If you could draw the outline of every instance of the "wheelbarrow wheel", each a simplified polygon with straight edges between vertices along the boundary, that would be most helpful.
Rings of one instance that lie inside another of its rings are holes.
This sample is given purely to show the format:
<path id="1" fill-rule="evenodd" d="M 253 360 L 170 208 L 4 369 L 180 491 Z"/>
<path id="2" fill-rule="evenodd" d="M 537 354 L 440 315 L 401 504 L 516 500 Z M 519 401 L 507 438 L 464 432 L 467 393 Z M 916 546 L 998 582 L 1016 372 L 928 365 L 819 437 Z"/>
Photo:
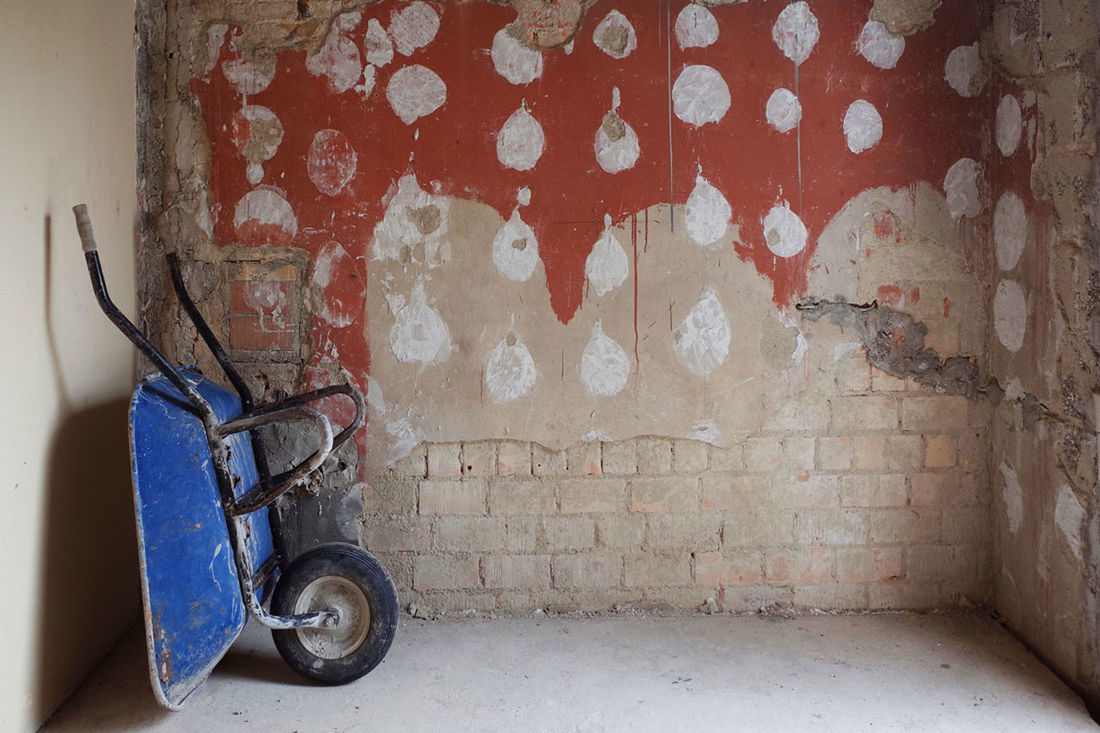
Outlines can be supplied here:
<path id="1" fill-rule="evenodd" d="M 271 610 L 274 615 L 285 616 L 329 609 L 338 611 L 339 621 L 335 627 L 272 631 L 276 647 L 287 664 L 305 678 L 318 683 L 330 685 L 344 684 L 362 677 L 379 664 L 391 646 L 396 631 L 399 609 L 394 585 L 383 565 L 369 553 L 356 546 L 338 543 L 319 546 L 307 552 L 292 562 L 278 582 L 272 595 Z"/>

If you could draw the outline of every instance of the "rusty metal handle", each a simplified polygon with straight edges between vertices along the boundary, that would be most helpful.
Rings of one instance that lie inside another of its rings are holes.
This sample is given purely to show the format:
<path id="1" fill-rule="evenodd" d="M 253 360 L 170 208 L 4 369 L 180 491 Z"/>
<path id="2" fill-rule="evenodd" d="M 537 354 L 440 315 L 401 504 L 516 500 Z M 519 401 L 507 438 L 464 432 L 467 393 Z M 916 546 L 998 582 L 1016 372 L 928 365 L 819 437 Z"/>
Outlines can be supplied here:
<path id="1" fill-rule="evenodd" d="M 82 244 L 82 248 L 85 253 L 91 252 L 95 252 L 97 248 L 90 218 L 86 204 L 77 204 L 73 209 L 79 236 Z"/>

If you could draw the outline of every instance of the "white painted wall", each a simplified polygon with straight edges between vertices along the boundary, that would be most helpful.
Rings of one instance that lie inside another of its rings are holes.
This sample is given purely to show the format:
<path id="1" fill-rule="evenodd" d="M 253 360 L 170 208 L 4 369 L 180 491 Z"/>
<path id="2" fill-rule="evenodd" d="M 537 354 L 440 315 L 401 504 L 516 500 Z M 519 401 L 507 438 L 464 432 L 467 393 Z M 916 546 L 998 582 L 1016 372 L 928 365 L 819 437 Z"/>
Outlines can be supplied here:
<path id="1" fill-rule="evenodd" d="M 91 292 L 69 207 L 86 200 L 94 220 L 112 293 L 127 313 L 134 307 L 135 193 L 134 0 L 4 0 L 0 37 L 0 312 L 4 404 L 0 430 L 0 596 L 0 650 L 0 730 L 34 730 L 138 617 L 138 590 L 125 432 L 125 405 L 134 375 L 132 349 L 99 312 Z"/>

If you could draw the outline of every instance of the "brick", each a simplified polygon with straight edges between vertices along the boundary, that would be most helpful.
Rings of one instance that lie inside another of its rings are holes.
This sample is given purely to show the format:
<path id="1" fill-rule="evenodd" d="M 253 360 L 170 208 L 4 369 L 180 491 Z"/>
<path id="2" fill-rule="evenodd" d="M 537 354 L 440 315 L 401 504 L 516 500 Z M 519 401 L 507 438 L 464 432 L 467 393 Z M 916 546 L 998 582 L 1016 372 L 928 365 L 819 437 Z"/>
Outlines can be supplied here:
<path id="1" fill-rule="evenodd" d="M 298 331 L 296 327 L 286 328 L 276 328 L 270 318 L 235 316 L 229 318 L 229 348 L 233 350 L 246 351 L 293 351 L 297 349 Z"/>
<path id="2" fill-rule="evenodd" d="M 878 507 L 905 506 L 908 502 L 908 490 L 905 476 L 898 474 L 889 474 L 885 475 L 858 475 L 841 477 L 840 484 L 841 505 L 845 507 Z"/>
<path id="3" fill-rule="evenodd" d="M 496 599 L 493 594 L 484 592 L 458 591 L 433 592 L 421 597 L 419 605 L 427 614 L 432 615 L 448 613 L 483 612 L 490 612 L 496 609 Z"/>
<path id="4" fill-rule="evenodd" d="M 866 609 L 868 600 L 868 587 L 864 585 L 831 582 L 812 584 L 799 584 L 792 587 L 793 594 L 792 603 L 797 608 L 832 611 L 861 609 Z"/>
<path id="5" fill-rule="evenodd" d="M 636 444 L 632 441 L 602 443 L 602 469 L 604 474 L 611 475 L 630 475 L 637 472 L 637 457 Z"/>
<path id="6" fill-rule="evenodd" d="M 532 446 L 532 470 L 535 476 L 558 476 L 566 474 L 567 460 L 565 451 L 558 451 L 549 449 L 535 442 Z"/>
<path id="7" fill-rule="evenodd" d="M 703 510 L 725 510 L 753 508 L 765 503 L 767 482 L 762 477 L 750 476 L 736 476 L 731 474 L 711 472 L 703 475 L 701 487 L 701 506 Z"/>
<path id="8" fill-rule="evenodd" d="M 874 367 L 871 367 L 871 392 L 893 392 L 904 391 L 906 388 L 906 380 L 889 374 Z"/>
<path id="9" fill-rule="evenodd" d="M 932 432 L 959 430 L 966 427 L 969 413 L 968 402 L 963 396 L 906 397 L 903 401 L 902 412 L 902 428 L 907 431 Z"/>
<path id="10" fill-rule="evenodd" d="M 893 471 L 907 471 L 919 469 L 922 463 L 923 453 L 922 437 L 918 435 L 900 435 L 896 436 L 890 436 L 886 439 L 885 460 L 887 469 Z"/>
<path id="11" fill-rule="evenodd" d="M 413 587 L 420 591 L 477 588 L 480 580 L 478 557 L 474 556 L 420 555 L 415 558 Z"/>
<path id="12" fill-rule="evenodd" d="M 703 552 L 694 554 L 694 581 L 697 585 L 710 586 L 741 585 L 757 583 L 763 580 L 763 565 L 761 552 L 753 551 L 728 551 L 724 552 Z"/>
<path id="13" fill-rule="evenodd" d="M 841 437 L 822 437 L 817 439 L 816 465 L 819 470 L 832 471 L 846 471 L 851 467 L 853 458 L 853 447 L 851 438 Z"/>
<path id="14" fill-rule="evenodd" d="M 551 514 L 557 511 L 557 501 L 555 495 L 555 483 L 550 480 L 498 480 L 491 482 L 489 494 L 489 510 L 491 515 L 524 514 Z"/>
<path id="15" fill-rule="evenodd" d="M 541 521 L 543 533 L 548 551 L 555 553 L 571 550 L 591 549 L 596 543 L 596 532 L 595 523 L 592 519 L 585 516 L 569 516 L 567 517 L 543 517 Z"/>
<path id="16" fill-rule="evenodd" d="M 957 451 L 958 466 L 965 468 L 982 465 L 986 462 L 989 455 L 989 442 L 988 437 L 980 433 L 968 433 L 958 437 Z"/>
<path id="17" fill-rule="evenodd" d="M 415 556 L 408 554 L 373 553 L 376 558 L 386 569 L 394 583 L 401 597 L 413 587 Z"/>
<path id="18" fill-rule="evenodd" d="M 940 585 L 936 583 L 914 583 L 907 581 L 899 581 L 890 583 L 878 583 L 867 586 L 869 595 L 869 607 L 873 609 L 914 610 L 925 610 L 941 607 Z"/>
<path id="19" fill-rule="evenodd" d="M 940 540 L 941 530 L 941 514 L 937 509 L 908 507 L 904 508 L 878 509 L 866 510 L 868 514 L 868 544 L 880 545 L 891 544 L 932 543 Z"/>
<path id="20" fill-rule="evenodd" d="M 730 448 L 726 448 L 715 446 L 709 446 L 709 466 L 711 471 L 731 471 L 736 472 L 745 470 L 742 451 L 740 446 Z"/>
<path id="21" fill-rule="evenodd" d="M 409 455 L 397 461 L 393 468 L 394 472 L 402 476 L 421 478 L 427 477 L 427 468 L 426 447 L 422 444 L 412 449 Z"/>
<path id="22" fill-rule="evenodd" d="M 392 471 L 387 471 L 381 475 L 371 478 L 362 493 L 363 512 L 369 514 L 412 514 L 417 511 L 418 479 L 399 475 Z"/>
<path id="23" fill-rule="evenodd" d="M 824 510 L 802 510 L 796 515 L 794 525 L 794 539 L 797 544 L 834 546 L 839 545 L 861 545 L 867 542 L 866 515 L 858 510 L 826 509 Z"/>
<path id="24" fill-rule="evenodd" d="M 870 366 L 866 358 L 866 352 L 865 348 L 860 348 L 837 360 L 833 366 L 833 372 L 837 388 L 841 392 L 847 394 L 865 393 L 871 389 L 871 381 Z"/>
<path id="25" fill-rule="evenodd" d="M 598 588 L 615 587 L 620 585 L 623 562 L 620 556 L 607 554 L 573 554 L 553 557 L 551 563 L 554 588 Z"/>
<path id="26" fill-rule="evenodd" d="M 747 471 L 755 473 L 770 473 L 779 467 L 782 459 L 782 444 L 779 438 L 771 437 L 756 437 L 747 439 L 743 445 L 745 467 Z"/>
<path id="27" fill-rule="evenodd" d="M 793 543 L 794 512 L 772 509 L 756 509 L 736 512 L 726 517 L 723 525 L 722 540 L 725 547 L 750 547 L 784 545 Z"/>
<path id="28" fill-rule="evenodd" d="M 672 465 L 672 441 L 658 438 L 641 438 L 636 441 L 637 462 L 638 474 L 661 474 L 670 472 Z"/>
<path id="29" fill-rule="evenodd" d="M 985 546 L 989 543 L 991 532 L 991 516 L 987 509 L 976 507 L 952 507 L 943 511 L 943 542 L 950 544 L 972 543 Z"/>
<path id="30" fill-rule="evenodd" d="M 832 580 L 833 564 L 831 548 L 809 548 L 805 549 L 774 551 L 765 555 L 765 578 L 768 583 L 820 583 Z"/>
<path id="31" fill-rule="evenodd" d="M 677 473 L 698 473 L 706 470 L 708 463 L 708 447 L 706 443 L 688 440 L 676 440 L 673 444 L 673 457 L 672 470 Z"/>
<path id="32" fill-rule="evenodd" d="M 950 491 L 950 485 L 954 482 L 954 478 L 951 474 L 939 473 L 919 473 L 910 477 L 911 492 L 910 497 L 910 504 L 919 507 L 933 505 L 942 501 L 944 496 Z"/>
<path id="33" fill-rule="evenodd" d="M 956 466 L 957 448 L 957 442 L 954 436 L 941 434 L 925 436 L 925 450 L 924 465 L 928 468 L 949 468 Z"/>
<path id="34" fill-rule="evenodd" d="M 463 476 L 491 476 L 496 474 L 496 444 L 488 441 L 480 441 L 469 443 L 463 443 L 461 451 L 461 472 Z"/>
<path id="35" fill-rule="evenodd" d="M 431 520 L 414 516 L 365 515 L 362 519 L 359 536 L 360 544 L 369 551 L 376 554 L 407 551 L 414 552 L 427 551 L 431 545 Z"/>
<path id="36" fill-rule="evenodd" d="M 561 514 L 576 514 L 594 512 L 620 512 L 626 509 L 626 481 L 619 479 L 572 479 L 562 482 L 558 488 L 561 498 Z"/>
<path id="37" fill-rule="evenodd" d="M 566 449 L 567 473 L 573 476 L 596 476 L 602 473 L 601 443 L 592 441 L 573 445 Z"/>
<path id="38" fill-rule="evenodd" d="M 435 514 L 444 515 L 485 515 L 487 511 L 487 497 L 488 485 L 485 479 L 457 480 L 439 480 L 427 479 L 419 482 L 419 513 L 423 515 Z"/>
<path id="39" fill-rule="evenodd" d="M 897 400 L 891 396 L 850 396 L 832 400 L 832 430 L 841 433 L 862 433 L 879 430 L 896 430 L 898 425 L 898 409 Z"/>
<path id="40" fill-rule="evenodd" d="M 878 471 L 886 468 L 886 459 L 885 455 L 886 445 L 886 437 L 856 437 L 852 439 L 853 455 L 852 469 L 861 470 Z"/>
<path id="41" fill-rule="evenodd" d="M 530 555 L 508 556 L 487 556 L 482 559 L 482 576 L 486 588 L 518 588 L 523 589 L 548 588 L 551 582 L 550 565 L 550 557 L 543 555 Z"/>
<path id="42" fill-rule="evenodd" d="M 646 534 L 646 546 L 651 549 L 667 549 L 684 548 L 695 551 L 717 550 L 720 543 L 720 533 L 722 521 L 718 515 L 711 513 L 705 514 L 692 513 L 688 514 L 654 514 L 649 516 Z"/>
<path id="43" fill-rule="evenodd" d="M 632 549 L 640 547 L 643 541 L 646 528 L 646 522 L 645 517 L 638 515 L 613 514 L 613 515 L 598 516 L 596 520 L 597 538 L 600 545 L 610 548 L 621 549 Z"/>
<path id="44" fill-rule="evenodd" d="M 690 555 L 686 553 L 667 555 L 641 552 L 629 554 L 625 557 L 624 583 L 626 587 L 649 587 L 691 585 Z"/>
<path id="45" fill-rule="evenodd" d="M 903 575 L 903 552 L 901 548 L 859 548 L 857 549 L 837 549 L 836 554 L 836 574 L 839 581 L 845 583 L 863 583 L 899 580 Z"/>
<path id="46" fill-rule="evenodd" d="M 787 437 L 782 440 L 782 455 L 781 462 L 784 470 L 797 473 L 808 473 L 813 471 L 815 466 L 815 439 L 810 437 L 801 438 L 797 437 Z"/>
<path id="47" fill-rule="evenodd" d="M 459 477 L 462 473 L 461 450 L 461 443 L 430 443 L 427 447 L 428 477 Z"/>
<path id="48" fill-rule="evenodd" d="M 637 478 L 630 482 L 631 501 L 630 506 L 632 512 L 685 512 L 698 511 L 700 504 L 700 480 L 693 477 L 670 476 L 659 478 Z"/>
<path id="49" fill-rule="evenodd" d="M 971 546 L 921 545 L 912 545 L 906 548 L 906 578 L 912 582 L 919 583 L 939 582 L 958 587 L 972 587 L 977 577 L 977 568 L 978 548 Z"/>
<path id="50" fill-rule="evenodd" d="M 839 502 L 839 477 L 835 475 L 813 474 L 803 474 L 796 476 L 779 475 L 769 478 L 768 499 L 773 505 L 785 508 L 800 508 L 838 506 Z"/>
<path id="51" fill-rule="evenodd" d="M 497 448 L 497 474 L 501 476 L 510 476 L 523 477 L 532 475 L 532 451 L 530 443 L 517 441 L 501 441 Z"/>
<path id="52" fill-rule="evenodd" d="M 273 281 L 266 278 L 262 280 L 235 280 L 230 282 L 230 299 L 228 311 L 230 315 L 265 316 L 264 322 L 268 327 L 272 326 L 272 316 L 277 316 L 280 321 L 297 312 L 299 306 L 298 289 L 295 283 L 287 281 Z"/>
<path id="53" fill-rule="evenodd" d="M 517 517 L 503 518 L 491 517 L 442 517 L 437 520 L 435 528 L 435 545 L 437 550 L 463 552 L 529 552 L 534 550 L 536 542 L 536 522 L 535 518 Z"/>
<path id="54" fill-rule="evenodd" d="M 787 401 L 776 409 L 769 411 L 765 418 L 763 429 L 777 432 L 800 431 L 822 431 L 827 430 L 829 421 L 829 407 L 828 402 L 823 395 L 817 392 L 804 392 L 800 399 Z"/>

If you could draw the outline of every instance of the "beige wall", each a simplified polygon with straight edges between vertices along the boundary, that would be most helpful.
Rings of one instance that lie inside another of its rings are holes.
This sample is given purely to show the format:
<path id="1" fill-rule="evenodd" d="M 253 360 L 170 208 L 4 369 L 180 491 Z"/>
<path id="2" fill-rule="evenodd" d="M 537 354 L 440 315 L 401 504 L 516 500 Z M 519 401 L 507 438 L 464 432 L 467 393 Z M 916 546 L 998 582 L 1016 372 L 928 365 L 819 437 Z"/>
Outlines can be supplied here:
<path id="1" fill-rule="evenodd" d="M 124 409 L 134 374 L 132 350 L 100 313 L 91 292 L 69 208 L 86 200 L 93 215 L 113 296 L 127 312 L 133 312 L 135 185 L 133 0 L 15 0 L 4 3 L 4 22 L 0 27 L 0 91 L 4 110 L 0 117 L 0 241 L 0 320 L 4 325 L 4 420 L 0 422 L 0 464 L 3 468 L 0 548 L 4 561 L 0 576 L 0 646 L 5 652 L 0 674 L 0 730 L 36 729 L 139 615 Z"/>

